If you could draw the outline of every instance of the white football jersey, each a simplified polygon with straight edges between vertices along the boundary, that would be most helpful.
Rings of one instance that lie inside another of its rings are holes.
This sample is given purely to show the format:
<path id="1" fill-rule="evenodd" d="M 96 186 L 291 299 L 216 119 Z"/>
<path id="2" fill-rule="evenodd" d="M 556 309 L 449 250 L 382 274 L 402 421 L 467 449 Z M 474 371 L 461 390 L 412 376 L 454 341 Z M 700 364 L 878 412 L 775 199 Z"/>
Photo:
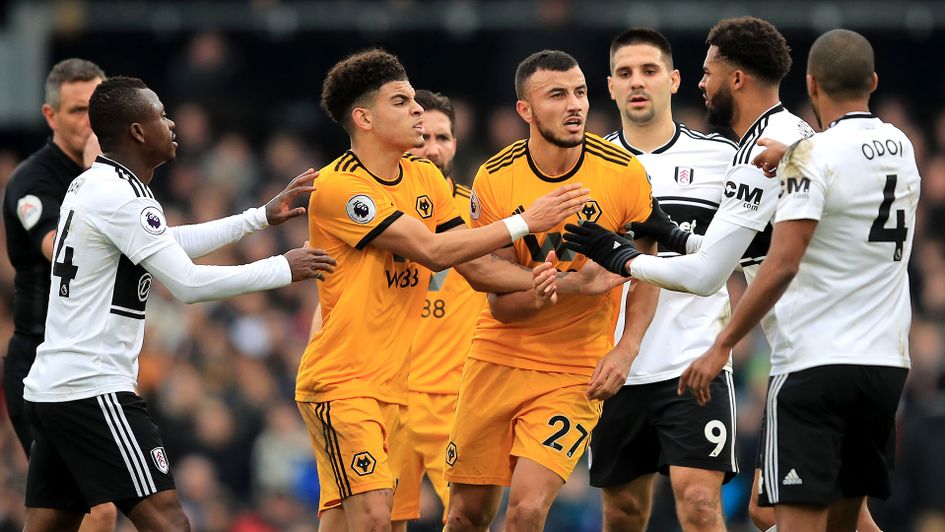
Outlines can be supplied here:
<path id="1" fill-rule="evenodd" d="M 647 154 L 629 143 L 621 130 L 604 137 L 638 156 L 651 179 L 653 194 L 669 217 L 683 229 L 702 235 L 718 209 L 722 196 L 723 178 L 736 151 L 736 144 L 716 134 L 707 135 L 688 129 L 684 124 L 678 124 L 676 134 L 667 144 Z M 694 359 L 704 353 L 712 344 L 731 313 L 727 291 L 724 287 L 709 298 L 661 289 L 654 318 L 645 334 L 639 354 L 632 365 L 626 384 L 644 384 L 677 378 Z M 626 299 L 629 287 L 629 282 L 624 287 L 614 341 L 619 341 L 624 329 Z M 678 255 L 661 247 L 660 256 Z M 726 369 L 731 370 L 731 362 Z"/>
<path id="2" fill-rule="evenodd" d="M 143 341 L 145 309 L 153 277 L 138 263 L 156 252 L 174 243 L 161 207 L 146 184 L 121 164 L 100 156 L 92 166 L 72 182 L 62 203 L 54 251 L 45 340 L 38 348 L 35 362 L 24 382 L 24 399 L 35 402 L 53 402 L 77 400 L 111 392 L 135 391 L 138 368 L 138 357 Z"/>
<path id="3" fill-rule="evenodd" d="M 790 145 L 815 133 L 804 120 L 788 111 L 779 103 L 762 114 L 747 131 L 738 144 L 738 150 L 726 175 L 721 203 L 716 216 L 720 219 L 758 232 L 741 259 L 740 263 L 747 282 L 751 283 L 756 275 L 770 245 L 772 229 L 771 223 L 777 206 L 779 184 L 777 179 L 766 177 L 762 170 L 752 165 L 752 160 L 767 148 L 756 144 L 759 139 L 766 138 Z M 777 326 L 773 312 L 768 314 L 762 319 L 761 324 L 767 338 L 772 343 Z"/>
<path id="4" fill-rule="evenodd" d="M 818 366 L 842 363 L 910 368 L 909 345 L 911 306 L 907 268 L 911 252 L 921 183 L 911 142 L 900 130 L 869 113 L 850 113 L 835 121 L 827 130 L 795 145 L 784 158 L 778 171 L 781 190 L 775 221 L 818 220 L 817 225 L 796 276 L 774 309 L 780 327 L 772 347 L 772 376 Z"/>

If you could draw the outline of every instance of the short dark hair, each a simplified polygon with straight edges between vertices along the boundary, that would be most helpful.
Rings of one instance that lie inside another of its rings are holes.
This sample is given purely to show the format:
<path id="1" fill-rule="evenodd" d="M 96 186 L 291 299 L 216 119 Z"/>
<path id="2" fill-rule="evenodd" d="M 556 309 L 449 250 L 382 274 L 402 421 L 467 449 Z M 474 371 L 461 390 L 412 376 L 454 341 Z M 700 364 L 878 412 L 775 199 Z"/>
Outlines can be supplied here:
<path id="1" fill-rule="evenodd" d="M 817 82 L 820 88 L 829 96 L 842 100 L 857 99 L 868 95 L 871 89 L 875 65 L 873 48 L 867 39 L 859 33 L 844 29 L 834 29 L 820 36 L 811 47 L 808 59 L 808 72 Z"/>
<path id="2" fill-rule="evenodd" d="M 663 58 L 670 70 L 673 68 L 673 61 L 671 45 L 664 35 L 657 31 L 649 28 L 638 27 L 627 30 L 619 35 L 612 41 L 610 49 L 610 66 L 612 71 L 614 66 L 613 59 L 617 51 L 626 46 L 637 44 L 645 44 L 653 46 L 659 49 Z"/>
<path id="3" fill-rule="evenodd" d="M 352 109 L 363 100 L 365 96 L 379 89 L 388 82 L 408 80 L 406 71 L 396 56 L 382 49 L 375 48 L 353 54 L 338 62 L 328 72 L 323 83 L 321 98 L 321 106 L 332 120 L 341 125 L 350 133 L 350 114 Z"/>
<path id="4" fill-rule="evenodd" d="M 422 89 L 416 91 L 415 100 L 425 111 L 429 111 L 433 110 L 441 112 L 449 118 L 451 134 L 455 132 L 455 111 L 451 100 L 447 97 L 440 93 L 435 93 L 428 90 Z"/>
<path id="5" fill-rule="evenodd" d="M 131 124 L 140 121 L 146 117 L 147 105 L 140 92 L 148 87 L 141 79 L 131 77 L 118 76 L 107 79 L 97 86 L 90 99 L 89 108 L 89 117 L 91 129 L 97 136 L 103 151 L 111 150 L 128 129 Z"/>
<path id="6" fill-rule="evenodd" d="M 81 81 L 90 81 L 97 78 L 106 79 L 104 71 L 92 61 L 76 58 L 69 58 L 54 65 L 47 77 L 45 84 L 45 103 L 58 111 L 61 101 L 61 88 L 63 84 Z"/>
<path id="7" fill-rule="evenodd" d="M 734 18 L 723 19 L 710 30 L 706 43 L 717 47 L 720 59 L 736 67 L 744 69 L 770 84 L 778 84 L 786 76 L 792 64 L 791 50 L 782 34 L 769 22 L 755 17 L 746 16 Z"/>
<path id="8" fill-rule="evenodd" d="M 564 72 L 578 66 L 576 59 L 565 52 L 557 50 L 542 50 L 531 55 L 520 62 L 516 70 L 515 81 L 515 88 L 518 99 L 522 100 L 526 97 L 525 86 L 528 79 L 538 70 L 546 70 L 560 72 Z"/>

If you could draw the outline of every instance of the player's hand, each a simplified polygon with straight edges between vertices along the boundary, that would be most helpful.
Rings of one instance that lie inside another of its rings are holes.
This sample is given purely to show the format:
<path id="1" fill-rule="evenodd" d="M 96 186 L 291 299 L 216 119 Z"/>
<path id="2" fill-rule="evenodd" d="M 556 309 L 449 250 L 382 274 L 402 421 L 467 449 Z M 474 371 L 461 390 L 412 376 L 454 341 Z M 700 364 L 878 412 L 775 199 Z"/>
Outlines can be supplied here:
<path id="1" fill-rule="evenodd" d="M 592 260 L 588 260 L 579 271 L 569 274 L 578 277 L 579 291 L 579 295 L 584 295 L 591 296 L 604 294 L 630 280 L 630 279 L 608 271 Z"/>
<path id="2" fill-rule="evenodd" d="M 299 196 L 306 193 L 310 193 L 316 189 L 312 182 L 319 175 L 316 170 L 310 168 L 294 178 L 287 187 L 270 200 L 265 206 L 267 219 L 270 226 L 279 225 L 292 218 L 303 215 L 306 211 L 305 207 L 299 207 L 293 208 L 292 205 Z"/>
<path id="3" fill-rule="evenodd" d="M 638 348 L 631 350 L 615 347 L 612 351 L 599 360 L 592 375 L 586 394 L 589 399 L 605 400 L 616 394 L 625 383 L 632 364 L 638 353 Z"/>
<path id="4" fill-rule="evenodd" d="M 662 244 L 667 248 L 681 254 L 686 254 L 686 243 L 691 233 L 680 229 L 661 208 L 658 202 L 654 197 L 652 213 L 645 222 L 632 222 L 626 225 L 626 229 L 632 234 L 632 238 L 636 239 L 648 237 Z"/>
<path id="5" fill-rule="evenodd" d="M 767 148 L 752 160 L 752 164 L 761 169 L 767 177 L 775 177 L 776 173 L 777 167 L 789 147 L 784 144 L 768 138 L 761 138 L 756 143 L 757 145 L 766 147 Z"/>
<path id="6" fill-rule="evenodd" d="M 586 222 L 579 225 L 569 224 L 565 226 L 566 233 L 564 234 L 565 244 L 567 248 L 582 254 L 602 266 L 609 271 L 627 277 L 626 262 L 642 254 L 634 245 L 632 241 L 626 239 L 592 222 Z"/>
<path id="7" fill-rule="evenodd" d="M 556 253 L 552 250 L 547 254 L 546 261 L 533 268 L 533 278 L 536 297 L 537 308 L 540 309 L 553 305 L 557 302 L 557 270 L 554 265 L 556 258 Z"/>
<path id="8" fill-rule="evenodd" d="M 323 250 L 308 248 L 307 243 L 304 247 L 293 249 L 288 251 L 284 255 L 288 262 L 292 273 L 292 282 L 300 281 L 310 279 L 323 280 L 324 276 L 323 272 L 328 273 L 333 273 L 333 267 L 337 264 L 335 260 Z"/>
<path id="9" fill-rule="evenodd" d="M 556 226 L 569 217 L 577 213 L 590 198 L 589 189 L 581 188 L 581 184 L 575 183 L 560 187 L 549 193 L 538 198 L 522 215 L 528 226 L 530 232 L 535 233 L 546 231 Z"/>
<path id="10" fill-rule="evenodd" d="M 704 406 L 711 400 L 710 384 L 726 365 L 729 359 L 730 349 L 715 343 L 709 350 L 694 361 L 681 375 L 677 391 L 678 395 L 683 395 L 688 388 L 700 406 Z"/>

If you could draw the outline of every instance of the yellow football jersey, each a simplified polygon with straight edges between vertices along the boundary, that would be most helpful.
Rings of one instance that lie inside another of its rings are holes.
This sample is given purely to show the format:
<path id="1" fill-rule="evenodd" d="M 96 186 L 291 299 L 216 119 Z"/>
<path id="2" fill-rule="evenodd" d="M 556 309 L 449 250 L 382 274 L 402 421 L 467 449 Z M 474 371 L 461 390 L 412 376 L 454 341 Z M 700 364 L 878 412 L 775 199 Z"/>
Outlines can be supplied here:
<path id="1" fill-rule="evenodd" d="M 458 272 L 452 268 L 432 274 L 426 299 L 421 310 L 421 321 L 413 340 L 409 381 L 409 391 L 436 394 L 457 394 L 463 365 L 470 346 L 476 321 L 486 301 L 485 293 L 476 292 Z M 455 208 L 468 220 L 471 190 L 450 180 Z"/>
<path id="2" fill-rule="evenodd" d="M 547 232 L 528 235 L 513 244 L 517 261 L 529 269 L 544 261 L 550 250 L 555 250 L 558 258 L 556 266 L 560 271 L 578 271 L 588 259 L 563 247 L 563 225 L 583 220 L 594 222 L 610 230 L 623 233 L 625 223 L 646 220 L 652 209 L 652 191 L 645 169 L 633 155 L 595 135 L 586 134 L 582 154 L 573 168 L 562 176 L 543 175 L 530 156 L 526 140 L 515 142 L 481 166 L 474 183 L 471 212 L 473 226 L 481 226 L 525 210 L 539 197 L 566 183 L 578 182 L 590 190 L 591 198 L 576 215 Z M 478 320 L 469 357 L 497 364 L 526 369 L 591 375 L 598 360 L 612 349 L 614 300 L 611 295 L 593 296 L 559 295 L 558 303 L 523 321 L 505 324 L 494 319 L 487 307 Z"/>
<path id="3" fill-rule="evenodd" d="M 440 171 L 429 161 L 406 154 L 400 162 L 400 176 L 392 181 L 386 181 L 369 172 L 352 152 L 347 152 L 321 170 L 309 203 L 310 246 L 325 249 L 337 262 L 335 269 L 319 287 L 323 326 L 311 339 L 302 356 L 296 383 L 296 400 L 302 402 L 322 402 L 355 397 L 369 397 L 389 403 L 406 404 L 410 344 L 419 320 L 431 273 L 421 265 L 368 244 L 401 215 L 413 216 L 433 231 L 444 231 L 465 223 L 454 206 L 450 188 Z"/>

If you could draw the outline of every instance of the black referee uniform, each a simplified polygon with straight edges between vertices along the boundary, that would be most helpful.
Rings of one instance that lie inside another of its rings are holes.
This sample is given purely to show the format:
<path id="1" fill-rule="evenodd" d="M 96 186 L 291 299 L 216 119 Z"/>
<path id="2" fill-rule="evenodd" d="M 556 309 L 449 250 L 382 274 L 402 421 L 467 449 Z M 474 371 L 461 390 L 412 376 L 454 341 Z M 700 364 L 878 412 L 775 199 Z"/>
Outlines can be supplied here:
<path id="1" fill-rule="evenodd" d="M 8 257 L 15 270 L 13 306 L 14 334 L 10 341 L 3 369 L 3 390 L 10 419 L 24 449 L 29 456 L 32 440 L 29 423 L 24 416 L 23 380 L 28 373 L 35 358 L 37 345 L 43 342 L 50 284 L 51 262 L 42 254 L 42 243 L 46 233 L 56 230 L 61 203 L 72 180 L 84 171 L 50 139 L 46 145 L 21 163 L 12 174 L 7 185 L 3 207 Z"/>

